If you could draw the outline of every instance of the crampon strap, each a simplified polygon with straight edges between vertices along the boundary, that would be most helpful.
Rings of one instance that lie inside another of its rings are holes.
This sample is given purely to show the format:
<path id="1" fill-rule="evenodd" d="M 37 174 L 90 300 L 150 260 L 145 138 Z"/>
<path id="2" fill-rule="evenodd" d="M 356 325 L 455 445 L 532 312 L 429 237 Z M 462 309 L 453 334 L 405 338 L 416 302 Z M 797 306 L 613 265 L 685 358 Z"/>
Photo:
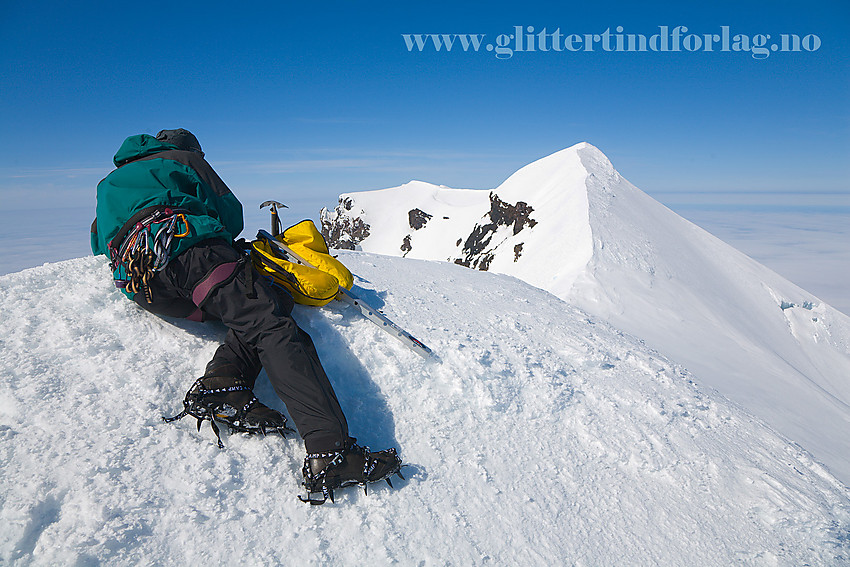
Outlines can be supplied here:
<path id="1" fill-rule="evenodd" d="M 314 505 L 322 505 L 328 500 L 334 503 L 334 489 L 354 484 L 358 484 L 364 488 L 364 493 L 368 494 L 367 483 L 385 480 L 392 489 L 393 485 L 389 477 L 394 473 L 404 480 L 399 468 L 389 472 L 385 476 L 371 480 L 369 478 L 379 461 L 373 457 L 369 447 L 362 447 L 353 442 L 341 451 L 326 453 L 308 453 L 305 458 L 303 469 L 304 483 L 307 493 L 306 497 L 298 496 L 300 501 Z M 344 464 L 345 456 L 350 452 L 356 452 L 364 455 L 364 465 L 362 473 L 362 480 L 330 485 L 328 481 L 328 473 L 334 468 Z M 330 459 L 322 470 L 314 475 L 310 466 L 310 459 Z M 387 450 L 396 456 L 395 448 Z M 321 493 L 321 498 L 317 497 Z"/>
<path id="2" fill-rule="evenodd" d="M 240 384 L 214 389 L 208 389 L 203 386 L 202 381 L 205 377 L 200 377 L 193 385 L 187 393 L 183 401 L 184 409 L 177 415 L 170 417 L 163 416 L 163 421 L 170 423 L 181 419 L 189 415 L 197 419 L 197 428 L 199 432 L 203 421 L 209 421 L 217 440 L 218 448 L 224 449 L 220 434 L 220 430 L 215 420 L 232 417 L 234 422 L 224 422 L 233 430 L 245 432 L 253 432 L 249 428 L 236 425 L 243 422 L 247 413 L 256 405 L 260 404 L 259 400 L 253 395 L 253 391 L 246 385 Z M 251 393 L 251 398 L 240 408 L 236 408 L 236 413 L 232 416 L 217 414 L 213 405 L 201 403 L 205 396 L 229 393 L 239 391 L 247 391 Z M 286 427 L 284 417 L 284 426 L 273 429 L 283 436 L 292 430 Z M 266 430 L 261 426 L 257 430 L 265 434 Z"/>

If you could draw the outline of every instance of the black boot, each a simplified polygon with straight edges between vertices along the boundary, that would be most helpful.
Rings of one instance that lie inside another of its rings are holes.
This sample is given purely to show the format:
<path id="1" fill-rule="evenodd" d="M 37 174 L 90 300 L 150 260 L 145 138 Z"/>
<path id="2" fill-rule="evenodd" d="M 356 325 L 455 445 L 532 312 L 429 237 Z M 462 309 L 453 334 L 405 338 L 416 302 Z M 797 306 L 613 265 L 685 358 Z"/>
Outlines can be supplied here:
<path id="1" fill-rule="evenodd" d="M 400 472 L 401 461 L 394 448 L 378 452 L 371 452 L 368 447 L 360 447 L 352 438 L 342 451 L 329 453 L 313 453 L 306 456 L 303 469 L 304 485 L 308 493 L 307 498 L 299 497 L 303 501 L 312 504 L 322 504 L 328 499 L 334 501 L 333 489 L 358 484 L 366 487 L 366 484 L 385 480 L 392 487 L 389 477 L 394 474 L 404 479 Z"/>
<path id="2" fill-rule="evenodd" d="M 287 428 L 285 416 L 261 403 L 254 395 L 252 389 L 241 379 L 229 376 L 210 374 L 198 379 L 188 391 L 183 401 L 184 411 L 172 418 L 163 418 L 167 422 L 173 422 L 189 414 L 198 420 L 198 430 L 204 420 L 209 421 L 217 438 L 219 447 L 223 448 L 218 427 L 215 422 L 219 421 L 226 424 L 231 431 L 243 432 L 247 434 L 277 432 L 283 436 L 292 429 Z"/>

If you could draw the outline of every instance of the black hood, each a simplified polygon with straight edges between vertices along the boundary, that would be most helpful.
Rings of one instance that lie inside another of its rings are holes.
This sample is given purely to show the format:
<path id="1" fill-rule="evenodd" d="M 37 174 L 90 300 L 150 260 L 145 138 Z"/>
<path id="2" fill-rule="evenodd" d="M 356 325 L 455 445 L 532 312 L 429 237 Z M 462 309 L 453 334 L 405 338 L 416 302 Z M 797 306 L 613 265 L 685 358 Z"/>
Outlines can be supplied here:
<path id="1" fill-rule="evenodd" d="M 204 155 L 199 142 L 195 136 L 190 131 L 181 128 L 170 130 L 161 130 L 156 136 L 157 140 L 177 146 L 180 150 L 192 151 Z"/>

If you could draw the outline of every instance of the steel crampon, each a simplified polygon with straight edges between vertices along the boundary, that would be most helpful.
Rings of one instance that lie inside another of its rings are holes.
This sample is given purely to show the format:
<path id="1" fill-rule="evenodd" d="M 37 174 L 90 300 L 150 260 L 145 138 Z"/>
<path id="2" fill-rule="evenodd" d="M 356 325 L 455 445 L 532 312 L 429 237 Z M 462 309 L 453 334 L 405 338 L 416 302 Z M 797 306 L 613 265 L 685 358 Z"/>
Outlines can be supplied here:
<path id="1" fill-rule="evenodd" d="M 385 480 L 389 486 L 394 487 L 389 477 L 396 475 L 403 480 L 405 479 L 400 470 L 403 465 L 394 448 L 373 454 L 368 448 L 353 444 L 343 451 L 321 454 L 308 454 L 305 459 L 303 470 L 304 481 L 303 485 L 306 491 L 306 496 L 299 496 L 300 501 L 314 505 L 322 505 L 328 500 L 334 503 L 334 489 L 355 485 L 363 486 L 365 494 L 368 494 L 368 484 Z M 348 453 L 353 453 L 356 459 L 363 458 L 362 470 L 352 470 L 347 458 Z M 325 461 L 322 469 L 316 473 L 312 471 L 311 460 L 320 459 Z M 379 474 L 374 474 L 380 470 Z"/>
<path id="2" fill-rule="evenodd" d="M 203 421 L 209 421 L 220 449 L 224 448 L 216 420 L 226 424 L 231 432 L 237 432 L 249 434 L 259 434 L 277 433 L 285 438 L 287 433 L 296 433 L 286 425 L 286 418 L 278 412 L 273 412 L 280 420 L 280 425 L 275 425 L 252 420 L 249 416 L 251 410 L 264 405 L 253 395 L 252 389 L 242 383 L 222 388 L 210 389 L 203 387 L 202 380 L 207 377 L 201 377 L 193 385 L 187 393 L 183 401 L 184 409 L 177 415 L 170 417 L 162 417 L 167 424 L 179 420 L 188 415 L 196 418 L 199 432 Z M 236 407 L 222 400 L 216 400 L 212 397 L 218 395 L 232 393 L 241 391 L 250 392 L 250 399 L 240 407 Z"/>

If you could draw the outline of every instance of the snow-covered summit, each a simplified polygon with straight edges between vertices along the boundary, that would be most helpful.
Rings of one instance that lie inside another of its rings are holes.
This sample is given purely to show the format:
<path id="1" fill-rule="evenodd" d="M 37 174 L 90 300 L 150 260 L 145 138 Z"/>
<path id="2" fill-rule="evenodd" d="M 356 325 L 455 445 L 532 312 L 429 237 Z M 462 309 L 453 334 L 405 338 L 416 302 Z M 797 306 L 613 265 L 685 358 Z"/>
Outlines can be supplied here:
<path id="1" fill-rule="evenodd" d="M 455 189 L 416 181 L 395 188 L 342 195 L 335 211 L 322 211 L 323 230 L 332 246 L 423 259 L 440 259 L 479 269 L 514 275 L 553 292 L 570 287 L 592 256 L 592 236 L 588 220 L 588 198 L 583 186 L 588 174 L 581 157 L 582 152 L 606 162 L 602 153 L 590 144 L 582 143 L 539 160 L 519 170 L 493 191 Z M 540 264 L 549 264 L 552 268 L 537 282 Z M 553 257 L 549 255 L 553 244 L 562 244 L 566 248 Z"/>
<path id="2" fill-rule="evenodd" d="M 347 307 L 297 308 L 294 315 L 313 337 L 357 440 L 374 447 L 398 446 L 408 467 L 393 489 L 375 484 L 367 496 L 355 488 L 337 492 L 337 503 L 314 508 L 297 501 L 304 444 L 294 438 L 224 436 L 226 450 L 219 450 L 207 424 L 198 433 L 188 420 L 166 425 L 159 417 L 181 410 L 180 400 L 225 335 L 223 326 L 161 319 L 140 310 L 112 286 L 110 270 L 102 257 L 67 261 L 0 277 L 0 563 L 14 565 L 183 565 L 229 563 L 243 565 L 759 565 L 842 565 L 850 559 L 850 493 L 811 455 L 711 389 L 698 386 L 690 373 L 630 336 L 539 289 L 508 276 L 470 270 L 451 264 L 343 251 L 340 258 L 357 275 L 356 292 L 432 347 L 443 361 L 428 364 Z M 256 391 L 262 400 L 283 411 L 264 375 Z"/>
<path id="3" fill-rule="evenodd" d="M 492 191 L 454 189 L 417 182 L 390 189 L 342 195 L 336 211 L 323 211 L 323 229 L 336 245 L 376 253 L 453 262 L 472 268 L 512 275 L 548 291 L 638 337 L 693 372 L 701 383 L 714 387 L 814 453 L 846 483 L 850 484 L 850 377 L 850 318 L 664 207 L 623 178 L 599 149 L 583 142 L 522 167 Z"/>

